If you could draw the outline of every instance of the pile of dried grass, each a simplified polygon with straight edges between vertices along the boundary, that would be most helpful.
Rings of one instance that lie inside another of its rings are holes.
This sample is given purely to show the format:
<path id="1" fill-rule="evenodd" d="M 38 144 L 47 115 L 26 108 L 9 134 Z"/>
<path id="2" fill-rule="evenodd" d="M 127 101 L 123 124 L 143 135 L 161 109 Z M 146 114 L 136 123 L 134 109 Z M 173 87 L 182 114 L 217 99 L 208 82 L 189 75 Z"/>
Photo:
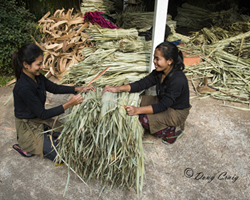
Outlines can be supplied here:
<path id="1" fill-rule="evenodd" d="M 249 54 L 250 40 L 250 27 L 248 23 L 244 23 L 248 26 L 248 30 L 245 25 L 243 30 L 237 29 L 238 36 L 234 31 L 230 33 L 229 29 L 236 28 L 235 23 L 225 28 L 225 29 L 214 27 L 210 29 L 204 28 L 200 31 L 194 34 L 193 38 L 190 38 L 190 42 L 179 47 L 182 51 L 190 54 L 199 55 L 203 59 L 202 63 L 195 65 L 186 67 L 185 71 L 187 76 L 189 76 L 192 82 L 198 96 L 202 98 L 209 96 L 225 101 L 232 101 L 250 105 L 250 58 Z M 213 90 L 204 90 L 202 86 L 206 77 L 210 78 L 210 82 L 209 85 L 217 89 L 217 91 Z M 201 81 L 197 89 L 193 80 Z M 249 110 L 248 108 L 243 110 Z"/>
<path id="2" fill-rule="evenodd" d="M 83 55 L 87 52 L 82 53 L 84 48 L 93 47 L 91 53 L 95 52 L 98 49 L 115 49 L 124 52 L 132 52 L 147 51 L 151 49 L 151 42 L 146 42 L 144 38 L 138 36 L 138 32 L 135 28 L 127 29 L 114 29 L 102 28 L 96 24 L 92 24 L 88 22 L 83 23 L 82 13 L 73 14 L 73 10 L 69 9 L 67 12 L 63 9 L 55 12 L 53 16 L 49 17 L 50 13 L 49 12 L 39 21 L 39 25 L 42 26 L 42 32 L 44 36 L 41 40 L 40 44 L 36 43 L 45 51 L 44 60 L 44 66 L 45 70 L 49 71 L 60 80 L 70 67 L 84 60 L 89 55 Z M 145 68 L 148 64 L 144 64 Z"/>
<path id="3" fill-rule="evenodd" d="M 63 77 L 60 83 L 67 84 L 84 85 L 90 81 L 101 71 L 108 67 L 109 67 L 108 71 L 100 78 L 94 84 L 99 87 L 102 87 L 108 84 L 119 86 L 125 84 L 127 84 L 142 78 L 148 74 L 149 68 L 150 52 L 148 51 L 133 52 L 129 53 L 123 53 L 116 50 L 118 49 L 106 49 L 108 50 L 101 49 L 97 49 L 96 51 L 89 49 L 83 49 L 84 52 L 89 51 L 88 56 L 81 62 L 72 66 Z"/>
<path id="4" fill-rule="evenodd" d="M 109 66 L 109 70 L 102 77 L 95 82 L 95 86 L 102 87 L 108 84 L 117 85 L 126 84 L 138 80 L 147 75 L 149 70 L 149 66 L 151 43 L 150 41 L 145 41 L 144 37 L 138 37 L 138 31 L 135 29 L 112 29 L 97 27 L 90 27 L 84 31 L 88 36 L 88 41 L 92 41 L 96 44 L 93 48 L 86 48 L 82 50 L 82 53 L 84 60 L 72 66 L 62 78 L 61 83 L 68 84 L 82 85 L 88 82 L 98 73 Z"/>
<path id="5" fill-rule="evenodd" d="M 229 26 L 233 23 L 239 21 L 245 21 L 245 16 L 240 14 L 237 12 L 237 8 L 232 8 L 228 10 L 223 10 L 218 12 L 214 12 L 207 9 L 191 5 L 187 3 L 185 3 L 181 5 L 183 6 L 177 8 L 178 13 L 175 19 L 177 21 L 177 25 L 180 26 L 187 27 L 195 29 L 201 29 L 204 27 L 208 27 L 215 26 L 223 28 Z"/>
<path id="6" fill-rule="evenodd" d="M 146 30 L 150 29 L 153 25 L 154 16 L 154 12 L 127 12 L 129 11 L 116 15 L 117 20 L 116 24 L 121 27 L 125 29 L 127 29 L 134 28 L 139 30 L 142 29 Z M 166 24 L 169 25 L 173 25 L 175 28 L 176 26 L 176 21 L 174 21 L 172 20 L 172 16 L 168 14 Z"/>
<path id="7" fill-rule="evenodd" d="M 201 28 L 200 31 L 195 32 L 189 36 L 185 36 L 177 33 L 172 29 L 173 36 L 171 35 L 167 38 L 170 42 L 179 39 L 185 44 L 179 46 L 179 49 L 186 53 L 191 57 L 194 55 L 198 55 L 202 58 L 203 62 L 190 66 L 186 66 L 185 72 L 191 81 L 197 94 L 200 98 L 204 98 L 211 96 L 214 98 L 225 101 L 232 101 L 247 104 L 250 108 L 250 53 L 249 55 L 250 29 L 249 16 L 241 15 L 232 9 L 221 12 L 213 12 L 187 4 L 183 4 L 182 8 L 179 8 L 179 15 L 174 19 L 178 22 L 177 24 L 186 27 L 197 28 Z M 207 22 L 215 25 L 210 28 L 204 27 Z M 198 87 L 196 86 L 195 81 L 199 82 Z M 249 108 L 239 108 L 245 110 L 249 110 Z M 209 88 L 207 84 L 209 80 Z M 212 87 L 216 89 L 211 89 Z"/>
<path id="8" fill-rule="evenodd" d="M 123 105 L 131 105 L 138 106 L 140 103 L 139 93 L 112 93 L 106 92 L 103 94 L 101 88 L 97 88 L 96 92 L 90 92 L 82 95 L 84 100 L 81 104 L 73 107 L 66 118 L 66 122 L 63 131 L 59 137 L 59 141 L 57 161 L 64 160 L 68 165 L 68 167 L 73 169 L 75 173 L 86 180 L 95 179 L 101 180 L 103 187 L 110 186 L 134 188 L 139 196 L 142 192 L 144 173 L 144 154 L 142 144 L 143 129 L 139 121 L 137 116 L 128 116 Z"/>
<path id="9" fill-rule="evenodd" d="M 86 28 L 86 33 L 88 36 L 88 40 L 91 41 L 106 41 L 119 40 L 123 38 L 128 36 L 132 38 L 137 39 L 138 37 L 138 32 L 137 30 L 133 28 L 129 29 L 121 29 L 123 28 L 117 29 L 101 28 L 95 27 L 91 27 L 87 29 Z"/>
<path id="10" fill-rule="evenodd" d="M 70 36 L 65 38 L 61 43 L 60 37 L 49 37 L 53 34 L 47 34 L 47 40 L 56 46 L 51 52 L 47 49 L 51 54 L 62 51 L 57 44 L 63 44 L 75 34 L 83 34 L 82 38 L 84 46 L 80 49 L 73 45 L 71 49 L 77 50 L 81 56 L 81 60 L 74 64 L 69 66 L 62 72 L 61 65 L 58 65 L 59 69 L 53 68 L 57 77 L 63 76 L 60 83 L 72 83 L 75 85 L 83 85 L 90 82 L 99 72 L 108 67 L 108 71 L 94 82 L 97 91 L 83 94 L 84 102 L 74 107 L 66 118 L 64 129 L 59 139 L 58 155 L 57 160 L 64 159 L 68 166 L 73 169 L 81 177 L 88 179 L 96 178 L 101 180 L 104 186 L 108 185 L 135 188 L 140 195 L 142 191 L 144 172 L 144 156 L 142 146 L 142 138 L 143 130 L 141 125 L 138 120 L 138 116 L 128 116 L 123 105 L 131 105 L 138 106 L 140 102 L 139 94 L 120 93 L 116 94 L 106 92 L 102 94 L 100 87 L 110 84 L 115 85 L 120 85 L 132 82 L 143 77 L 148 73 L 151 44 L 138 37 L 138 31 L 135 29 L 109 29 L 103 28 L 89 24 L 79 24 L 69 31 L 68 26 L 62 26 L 68 23 L 62 21 L 58 27 L 63 30 L 67 29 Z M 114 44 L 114 48 L 107 47 L 110 42 Z M 55 63 L 51 61 L 50 68 Z"/>
<path id="11" fill-rule="evenodd" d="M 99 11 L 109 14 L 110 12 L 115 10 L 114 6 L 114 2 L 109 0 L 82 0 L 81 9 L 81 11 L 84 15 L 85 12 L 90 12 Z"/>

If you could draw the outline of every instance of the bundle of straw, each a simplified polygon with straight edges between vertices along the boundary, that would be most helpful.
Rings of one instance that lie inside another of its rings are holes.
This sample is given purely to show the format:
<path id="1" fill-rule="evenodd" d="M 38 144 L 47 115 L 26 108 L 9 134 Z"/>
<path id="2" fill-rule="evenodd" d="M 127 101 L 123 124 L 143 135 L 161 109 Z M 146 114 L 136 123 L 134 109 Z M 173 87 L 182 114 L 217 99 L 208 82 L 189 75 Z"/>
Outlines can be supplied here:
<path id="1" fill-rule="evenodd" d="M 206 77 L 212 78 L 209 84 L 215 88 L 220 91 L 212 92 L 210 91 L 205 94 L 200 94 L 199 91 L 196 91 L 198 95 L 203 96 L 209 95 L 217 99 L 225 101 L 232 101 L 239 102 L 245 104 L 250 104 L 250 67 L 249 52 L 249 43 L 244 41 L 250 41 L 250 32 L 246 32 L 233 37 L 220 40 L 216 43 L 208 43 L 202 48 L 195 46 L 195 44 L 190 44 L 180 47 L 180 50 L 190 52 L 195 51 L 197 55 L 197 53 L 199 48 L 200 48 L 200 56 L 203 60 L 203 62 L 199 64 L 186 67 L 185 71 L 187 76 L 191 76 L 191 81 L 195 80 L 202 80 Z M 196 90 L 196 87 L 193 82 L 193 84 Z M 199 86 L 202 85 L 202 81 Z"/>
<path id="2" fill-rule="evenodd" d="M 151 46 L 151 41 L 145 41 L 145 38 L 143 37 L 139 37 L 136 40 L 130 37 L 127 37 L 117 41 L 116 40 L 108 41 L 97 41 L 96 43 L 96 47 L 102 49 L 117 49 L 123 52 L 136 52 L 146 50 L 146 51 L 150 50 Z"/>
<path id="3" fill-rule="evenodd" d="M 182 7 L 178 7 L 177 10 L 178 13 L 175 19 L 177 21 L 177 25 L 179 26 L 188 27 L 196 29 L 199 29 L 208 26 L 211 21 L 210 16 L 211 12 L 210 11 L 206 9 L 200 8 L 196 6 L 191 5 L 187 3 L 185 3 L 181 5 L 183 6 Z"/>
<path id="4" fill-rule="evenodd" d="M 189 37 L 178 33 L 176 33 L 175 28 L 173 25 L 170 25 L 169 27 L 171 30 L 171 35 L 170 33 L 166 39 L 168 41 L 172 42 L 177 40 L 181 40 L 182 43 L 189 43 L 189 42 L 192 38 Z"/>
<path id="5" fill-rule="evenodd" d="M 178 13 L 175 19 L 177 21 L 177 25 L 180 26 L 192 28 L 196 29 L 200 29 L 206 27 L 217 26 L 222 28 L 238 21 L 245 21 L 245 17 L 239 13 L 236 12 L 238 8 L 232 8 L 228 10 L 223 10 L 218 12 L 214 12 L 207 9 L 207 3 L 203 8 L 191 5 L 187 3 L 185 3 L 181 5 L 183 6 L 177 8 Z"/>
<path id="6" fill-rule="evenodd" d="M 109 186 L 118 186 L 130 188 L 135 188 L 138 194 L 142 193 L 143 180 L 144 176 L 144 154 L 142 144 L 143 129 L 138 119 L 138 116 L 128 116 L 123 105 L 130 105 L 139 106 L 140 102 L 139 93 L 113 93 L 105 92 L 103 95 L 102 89 L 97 88 L 96 92 L 92 91 L 86 94 L 82 94 L 84 101 L 80 104 L 74 107 L 67 116 L 65 125 L 63 131 L 59 137 L 59 141 L 57 161 L 59 161 L 63 158 L 69 167 L 73 168 L 78 175 L 88 180 L 93 179 L 100 179 L 104 187 Z"/>
<path id="7" fill-rule="evenodd" d="M 82 0 L 81 9 L 81 11 L 84 15 L 86 11 L 87 12 L 99 11 L 109 14 L 110 12 L 115 10 L 114 6 L 114 2 L 109 0 Z"/>
<path id="8" fill-rule="evenodd" d="M 152 43 L 151 45 L 151 41 L 145 41 L 145 40 L 144 36 L 142 40 L 141 36 L 139 40 L 139 37 L 138 40 L 134 40 L 129 38 L 125 38 L 119 41 L 119 50 L 123 52 L 140 51 L 146 50 L 146 51 L 150 50 Z"/>
<path id="9" fill-rule="evenodd" d="M 87 33 L 89 37 L 88 40 L 93 41 L 97 41 L 118 40 L 123 38 L 127 36 L 131 37 L 135 39 L 138 38 L 138 31 L 135 29 L 112 29 L 104 28 L 92 27 L 88 29 L 87 28 L 86 33 Z"/>
<path id="10" fill-rule="evenodd" d="M 140 79 L 147 75 L 149 70 L 149 66 L 150 52 L 141 51 L 143 52 L 124 53 L 116 51 L 116 49 L 109 49 L 107 50 L 99 49 L 90 54 L 85 60 L 74 65 L 68 70 L 61 80 L 61 83 L 67 84 L 72 83 L 76 85 L 82 85 L 88 82 L 94 77 L 101 71 L 107 67 L 110 69 L 99 79 L 95 83 L 95 85 L 100 87 L 104 86 L 108 84 L 117 85 L 127 84 Z"/>
<path id="11" fill-rule="evenodd" d="M 124 12 L 122 13 L 117 15 L 117 23 L 116 21 L 117 26 L 119 26 L 125 29 L 135 28 L 138 29 L 146 29 L 146 30 L 150 29 L 153 25 L 154 16 L 154 12 Z M 168 25 L 172 25 L 176 27 L 176 21 L 174 21 L 172 20 L 172 16 L 168 14 L 166 24 Z"/>

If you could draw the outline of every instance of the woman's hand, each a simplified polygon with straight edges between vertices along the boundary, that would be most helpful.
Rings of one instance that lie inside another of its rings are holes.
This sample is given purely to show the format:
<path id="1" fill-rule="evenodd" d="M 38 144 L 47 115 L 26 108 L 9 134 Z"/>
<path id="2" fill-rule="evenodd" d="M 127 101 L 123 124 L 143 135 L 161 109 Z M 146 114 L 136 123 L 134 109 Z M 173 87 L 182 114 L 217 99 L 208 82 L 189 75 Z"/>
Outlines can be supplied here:
<path id="1" fill-rule="evenodd" d="M 102 92 L 104 93 L 104 92 L 108 91 L 109 92 L 116 93 L 120 91 L 119 87 L 112 86 L 108 85 L 106 85 Z"/>
<path id="2" fill-rule="evenodd" d="M 138 113 L 137 114 L 138 107 L 133 106 L 129 105 L 126 105 L 124 106 L 128 114 L 128 115 L 133 116 L 133 115 L 137 115 Z"/>
<path id="3" fill-rule="evenodd" d="M 83 98 L 81 94 L 80 93 L 72 97 L 69 101 L 64 104 L 63 105 L 64 110 L 68 109 L 69 108 L 82 102 L 83 102 Z"/>
<path id="4" fill-rule="evenodd" d="M 78 95 L 75 95 L 71 98 L 70 99 L 68 102 L 73 106 L 74 105 L 76 105 L 82 102 L 83 102 L 83 98 L 81 94 L 76 94 Z"/>
<path id="5" fill-rule="evenodd" d="M 138 107 L 133 106 L 129 105 L 124 105 L 125 108 L 128 114 L 128 115 L 132 116 L 132 115 L 147 114 L 153 114 L 153 109 L 151 105 L 148 106 Z"/>
<path id="6" fill-rule="evenodd" d="M 90 90 L 95 91 L 95 89 L 91 84 L 90 86 L 80 87 L 75 87 L 75 91 L 86 93 L 90 91 Z"/>

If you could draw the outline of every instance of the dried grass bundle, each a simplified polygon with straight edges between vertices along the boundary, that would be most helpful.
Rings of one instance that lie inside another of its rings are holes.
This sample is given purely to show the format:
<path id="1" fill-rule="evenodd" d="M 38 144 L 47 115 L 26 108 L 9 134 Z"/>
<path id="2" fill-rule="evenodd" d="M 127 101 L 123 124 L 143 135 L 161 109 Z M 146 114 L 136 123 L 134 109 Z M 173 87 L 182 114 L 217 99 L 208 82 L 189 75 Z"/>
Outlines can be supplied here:
<path id="1" fill-rule="evenodd" d="M 81 11 L 84 15 L 85 12 L 90 12 L 99 11 L 109 14 L 110 12 L 115 10 L 114 3 L 113 1 L 107 0 L 82 0 L 81 9 Z"/>
<path id="2" fill-rule="evenodd" d="M 150 29 L 153 25 L 154 16 L 154 12 L 128 12 L 128 11 L 117 15 L 117 20 L 116 24 L 121 27 L 125 29 L 135 28 L 139 30 L 140 29 L 146 29 L 146 30 Z M 171 25 L 173 25 L 175 28 L 176 26 L 176 21 L 174 21 L 172 20 L 172 16 L 168 14 L 166 24 Z"/>
<path id="3" fill-rule="evenodd" d="M 210 29 L 204 28 L 200 31 L 195 33 L 193 37 L 190 37 L 189 43 L 179 46 L 179 49 L 191 55 L 200 55 L 204 62 L 198 64 L 186 67 L 185 72 L 188 77 L 190 77 L 192 83 L 197 94 L 203 98 L 208 96 L 225 101 L 232 101 L 250 105 L 250 56 L 249 52 L 250 42 L 250 26 L 237 26 L 236 29 L 235 23 L 223 29 L 217 27 L 213 27 Z M 208 90 L 208 87 L 203 87 L 205 78 L 210 78 L 209 86 L 213 87 L 217 90 L 211 89 Z M 198 87 L 195 85 L 194 80 L 200 81 Z M 237 30 L 237 32 L 229 30 Z"/>
<path id="4" fill-rule="evenodd" d="M 100 179 L 104 187 L 109 186 L 117 186 L 130 188 L 134 188 L 138 194 L 142 193 L 143 180 L 144 176 L 144 154 L 142 144 L 143 129 L 138 119 L 138 116 L 128 116 L 123 105 L 131 105 L 138 106 L 140 103 L 139 93 L 113 93 L 105 92 L 103 95 L 102 89 L 97 88 L 96 92 L 92 91 L 83 95 L 84 102 L 74 107 L 67 116 L 64 128 L 59 138 L 58 152 L 60 156 L 57 156 L 57 161 L 60 161 L 62 157 L 74 171 L 81 177 L 87 180 L 94 179 Z"/>
<path id="5" fill-rule="evenodd" d="M 87 28 L 86 33 L 87 33 L 89 37 L 88 39 L 91 41 L 97 41 L 118 40 L 128 36 L 135 39 L 138 38 L 138 31 L 135 29 L 112 29 L 104 28 L 92 27 L 88 29 Z"/>
<path id="6" fill-rule="evenodd" d="M 240 53 L 243 48 L 238 46 L 238 50 L 234 50 L 240 54 L 236 55 L 238 56 L 227 53 L 223 47 L 212 49 L 206 48 L 205 54 L 209 56 L 201 56 L 203 62 L 199 64 L 186 67 L 185 72 L 187 76 L 191 77 L 191 80 L 201 80 L 199 87 L 203 85 L 203 81 L 205 77 L 209 77 L 210 81 L 209 85 L 220 91 L 216 91 L 196 91 L 198 95 L 203 97 L 209 95 L 217 99 L 225 101 L 232 101 L 250 105 L 250 59 L 241 57 Z M 196 89 L 194 82 L 193 84 L 194 88 Z"/>
<path id="7" fill-rule="evenodd" d="M 145 41 L 145 38 L 143 37 L 139 37 L 136 40 L 130 37 L 127 37 L 117 41 L 116 40 L 108 41 L 97 41 L 96 43 L 96 47 L 102 49 L 115 49 L 119 50 L 123 52 L 136 52 L 146 50 L 146 51 L 150 50 L 151 46 L 151 41 Z"/>
<path id="8" fill-rule="evenodd" d="M 201 29 L 205 27 L 209 27 L 214 26 L 223 28 L 228 26 L 238 21 L 248 22 L 245 16 L 240 14 L 237 12 L 237 8 L 233 7 L 231 9 L 227 10 L 223 10 L 218 12 L 214 12 L 207 9 L 207 5 L 203 6 L 205 8 L 203 8 L 196 6 L 191 5 L 187 3 L 185 3 L 181 5 L 183 6 L 177 8 L 178 13 L 175 19 L 177 21 L 177 25 L 180 26 L 187 27 L 195 29 Z"/>
<path id="9" fill-rule="evenodd" d="M 110 69 L 99 79 L 94 84 L 99 87 L 104 86 L 108 84 L 117 85 L 127 84 L 140 79 L 148 74 L 149 68 L 150 52 L 142 52 L 124 53 L 120 52 L 115 49 L 107 49 L 109 50 L 98 49 L 93 53 L 88 56 L 85 60 L 76 64 L 72 66 L 62 78 L 61 83 L 67 84 L 72 83 L 76 85 L 82 85 L 86 83 L 96 76 L 99 72 L 103 70 L 107 67 Z"/>

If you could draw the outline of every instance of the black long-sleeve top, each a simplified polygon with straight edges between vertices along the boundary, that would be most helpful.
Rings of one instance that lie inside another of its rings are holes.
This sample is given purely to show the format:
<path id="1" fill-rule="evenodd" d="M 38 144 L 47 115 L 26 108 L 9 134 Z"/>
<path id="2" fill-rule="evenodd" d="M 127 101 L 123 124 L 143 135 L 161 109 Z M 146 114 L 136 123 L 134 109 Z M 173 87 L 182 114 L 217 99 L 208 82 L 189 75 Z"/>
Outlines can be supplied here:
<path id="1" fill-rule="evenodd" d="M 189 88 L 187 79 L 184 73 L 180 70 L 175 70 L 173 69 L 164 79 L 162 83 L 161 82 L 163 72 L 158 72 L 154 70 L 147 76 L 140 80 L 130 84 L 131 88 L 131 92 L 138 92 L 156 85 L 156 93 L 159 99 L 158 103 L 152 105 L 153 111 L 153 113 L 158 113 L 166 110 L 170 107 L 174 109 L 183 109 L 188 108 L 190 107 L 189 98 Z"/>
<path id="2" fill-rule="evenodd" d="M 49 80 L 41 74 L 35 77 L 37 82 L 37 83 L 24 73 L 22 72 L 20 77 L 17 82 L 13 90 L 14 100 L 14 107 L 15 117 L 21 119 L 28 119 L 39 118 L 44 120 L 64 113 L 64 109 L 62 105 L 49 109 L 45 109 L 46 91 L 56 94 L 66 94 L 75 93 L 74 87 L 57 85 Z"/>

